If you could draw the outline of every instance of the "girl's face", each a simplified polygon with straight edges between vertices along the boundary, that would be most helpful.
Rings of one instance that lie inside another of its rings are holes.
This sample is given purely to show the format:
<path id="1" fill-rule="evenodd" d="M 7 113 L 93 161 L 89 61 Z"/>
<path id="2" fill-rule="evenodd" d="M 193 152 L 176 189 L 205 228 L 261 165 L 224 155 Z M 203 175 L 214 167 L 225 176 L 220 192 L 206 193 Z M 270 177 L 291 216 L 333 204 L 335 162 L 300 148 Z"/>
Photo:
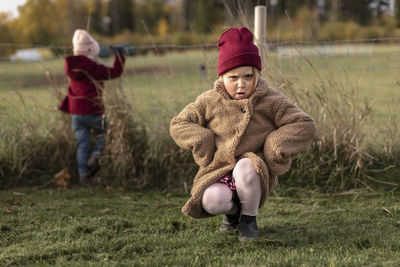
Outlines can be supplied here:
<path id="1" fill-rule="evenodd" d="M 231 98 L 238 100 L 248 98 L 251 94 L 254 89 L 255 79 L 255 75 L 251 66 L 242 66 L 230 70 L 223 74 L 222 77 L 224 84 L 226 90 Z"/>

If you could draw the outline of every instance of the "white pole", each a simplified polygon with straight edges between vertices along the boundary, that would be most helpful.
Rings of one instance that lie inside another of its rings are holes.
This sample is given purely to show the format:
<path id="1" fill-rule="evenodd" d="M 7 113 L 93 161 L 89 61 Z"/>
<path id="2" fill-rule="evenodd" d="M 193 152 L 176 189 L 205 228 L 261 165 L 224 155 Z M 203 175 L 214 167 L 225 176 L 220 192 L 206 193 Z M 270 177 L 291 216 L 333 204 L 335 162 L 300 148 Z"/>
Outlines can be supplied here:
<path id="1" fill-rule="evenodd" d="M 255 44 L 260 48 L 264 48 L 266 45 L 266 29 L 267 19 L 266 6 L 255 6 L 254 15 L 254 26 Z"/>
<path id="2" fill-rule="evenodd" d="M 395 14 L 395 0 L 390 0 L 389 3 L 389 14 L 390 16 L 394 16 Z"/>
<path id="3" fill-rule="evenodd" d="M 263 64 L 267 62 L 266 57 L 267 48 L 266 37 L 267 15 L 266 10 L 266 6 L 255 6 L 254 15 L 254 42 L 257 47 L 258 47 L 260 56 Z"/>

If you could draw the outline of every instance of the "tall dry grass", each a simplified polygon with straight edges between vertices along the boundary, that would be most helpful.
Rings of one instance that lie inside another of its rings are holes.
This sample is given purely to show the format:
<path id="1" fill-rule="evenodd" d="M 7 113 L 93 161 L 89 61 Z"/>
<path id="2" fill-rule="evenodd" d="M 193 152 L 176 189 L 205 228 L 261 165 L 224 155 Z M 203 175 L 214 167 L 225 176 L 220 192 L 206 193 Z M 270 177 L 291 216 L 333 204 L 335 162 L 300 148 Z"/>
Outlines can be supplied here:
<path id="1" fill-rule="evenodd" d="M 296 157 L 292 170 L 288 176 L 288 181 L 302 184 L 314 184 L 326 189 L 334 188 L 342 190 L 366 185 L 366 176 L 368 169 L 378 158 L 373 155 L 368 146 L 371 136 L 365 131 L 372 109 L 368 102 L 361 102 L 358 93 L 358 87 L 353 85 L 350 89 L 333 78 L 327 79 L 320 77 L 318 82 L 310 88 L 301 87 L 301 83 L 288 80 L 288 78 L 275 76 L 270 78 L 278 88 L 300 107 L 313 116 L 318 128 L 317 136 L 309 151 Z"/>
<path id="2" fill-rule="evenodd" d="M 45 120 L 43 124 L 39 126 L 29 121 L 25 116 L 9 113 L 4 120 L 5 124 L 0 131 L 2 138 L 0 145 L 1 156 L 0 157 L 0 187 L 6 186 L 10 186 L 38 184 L 43 184 L 51 178 L 52 174 L 59 170 L 60 166 L 67 166 L 73 170 L 75 167 L 74 162 L 75 154 L 73 148 L 73 140 L 71 140 L 69 132 L 64 129 L 67 122 L 65 118 L 61 119 L 55 123 Z"/>
<path id="3" fill-rule="evenodd" d="M 0 130 L 1 141 L 0 144 L 0 187 L 4 187 L 24 185 L 44 185 L 52 178 L 52 174 L 59 170 L 59 166 L 67 166 L 73 170 L 75 168 L 74 161 L 75 154 L 73 150 L 73 141 L 70 137 L 71 131 L 65 127 L 69 124 L 67 117 L 63 116 L 49 119 L 47 116 L 40 112 L 42 109 L 35 103 L 33 108 L 21 93 L 16 91 L 19 97 L 17 102 L 13 103 L 6 101 L 2 101 L 3 105 L 1 108 L 0 116 L 2 123 Z M 55 98 L 61 99 L 55 80 L 51 73 L 42 61 L 43 71 L 47 74 L 48 81 L 52 86 Z"/>
<path id="4" fill-rule="evenodd" d="M 127 186 L 137 189 L 161 189 L 170 191 L 179 189 L 187 191 L 187 181 L 185 177 L 190 176 L 197 169 L 189 152 L 178 149 L 169 136 L 168 132 L 169 126 L 169 121 L 158 122 L 159 126 L 159 131 L 150 133 L 147 132 L 154 127 L 147 127 L 143 123 L 146 119 L 137 119 L 141 114 L 139 110 L 134 109 L 121 87 L 121 83 L 116 82 L 110 85 L 112 88 L 106 88 L 104 96 L 106 108 L 106 116 L 108 124 L 106 148 L 101 162 L 102 168 L 99 175 L 105 178 L 104 182 Z"/>
<path id="5" fill-rule="evenodd" d="M 106 167 L 101 169 L 101 175 L 109 178 L 114 183 L 125 184 L 129 183 L 130 178 L 134 179 L 143 174 L 145 166 L 145 159 L 148 148 L 147 134 L 144 126 L 138 123 L 135 118 L 135 113 L 131 105 L 127 102 L 126 97 L 119 82 L 111 83 L 117 88 L 107 88 L 104 91 L 104 98 L 106 107 L 107 131 L 106 146 L 104 155 L 101 160 L 101 165 Z"/>

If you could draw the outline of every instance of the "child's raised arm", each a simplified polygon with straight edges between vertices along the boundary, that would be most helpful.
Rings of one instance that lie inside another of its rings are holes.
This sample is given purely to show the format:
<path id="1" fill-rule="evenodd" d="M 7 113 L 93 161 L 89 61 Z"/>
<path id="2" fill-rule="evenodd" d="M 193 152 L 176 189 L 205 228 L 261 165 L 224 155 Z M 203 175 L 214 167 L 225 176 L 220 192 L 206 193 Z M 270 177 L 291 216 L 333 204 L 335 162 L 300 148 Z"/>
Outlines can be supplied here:
<path id="1" fill-rule="evenodd" d="M 124 67 L 125 59 L 124 55 L 117 53 L 115 54 L 114 63 L 112 67 L 103 66 L 105 65 L 95 63 L 90 69 L 89 67 L 89 74 L 93 79 L 100 80 L 108 80 L 112 79 L 117 78 L 122 74 Z"/>
<path id="2" fill-rule="evenodd" d="M 201 105 L 196 102 L 188 105 L 175 117 L 171 120 L 170 127 L 170 133 L 175 142 L 182 148 L 185 149 L 192 150 L 193 156 L 195 161 L 198 165 L 203 167 L 208 165 L 213 159 L 215 151 L 214 133 L 209 128 L 205 128 L 206 122 L 204 113 L 205 112 Z"/>

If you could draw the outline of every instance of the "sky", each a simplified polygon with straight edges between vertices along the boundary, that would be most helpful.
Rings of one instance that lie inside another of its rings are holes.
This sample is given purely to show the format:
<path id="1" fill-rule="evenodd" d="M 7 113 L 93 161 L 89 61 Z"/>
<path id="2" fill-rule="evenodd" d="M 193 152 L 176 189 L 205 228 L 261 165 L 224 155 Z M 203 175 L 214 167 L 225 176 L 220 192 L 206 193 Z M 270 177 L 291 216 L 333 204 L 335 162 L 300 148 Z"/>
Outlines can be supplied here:
<path id="1" fill-rule="evenodd" d="M 10 12 L 14 18 L 15 17 L 18 15 L 17 7 L 20 5 L 24 4 L 27 1 L 25 0 L 0 0 L 0 12 Z"/>

